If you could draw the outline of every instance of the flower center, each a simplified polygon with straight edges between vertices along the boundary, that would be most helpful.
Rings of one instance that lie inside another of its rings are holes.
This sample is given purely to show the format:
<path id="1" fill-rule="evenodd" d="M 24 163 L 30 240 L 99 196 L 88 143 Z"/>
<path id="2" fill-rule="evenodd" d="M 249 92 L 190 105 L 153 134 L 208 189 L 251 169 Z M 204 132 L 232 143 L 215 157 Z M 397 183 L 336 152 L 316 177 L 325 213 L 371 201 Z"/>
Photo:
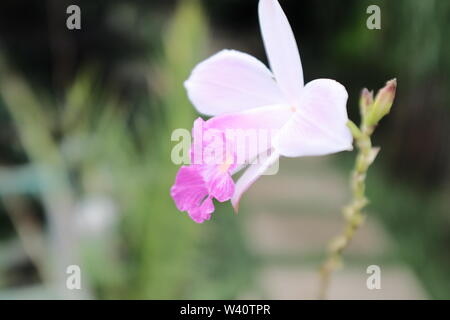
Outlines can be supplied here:
<path id="1" fill-rule="evenodd" d="M 219 172 L 223 174 L 227 172 L 233 163 L 233 157 L 229 155 L 227 155 L 227 157 L 224 163 L 219 166 Z"/>

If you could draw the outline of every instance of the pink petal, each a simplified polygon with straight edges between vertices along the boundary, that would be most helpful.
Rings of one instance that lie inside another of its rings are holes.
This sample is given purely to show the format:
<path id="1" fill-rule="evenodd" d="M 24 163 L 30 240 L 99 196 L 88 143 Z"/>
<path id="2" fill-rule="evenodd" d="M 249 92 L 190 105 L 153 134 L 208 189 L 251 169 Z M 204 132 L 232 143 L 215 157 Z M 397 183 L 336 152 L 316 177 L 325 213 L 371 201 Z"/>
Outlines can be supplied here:
<path id="1" fill-rule="evenodd" d="M 171 195 L 174 200 L 177 207 L 180 211 L 187 211 L 197 207 L 201 204 L 203 199 L 208 195 L 208 190 L 204 180 L 201 174 L 198 166 L 182 166 L 179 170 L 176 177 L 175 183 L 171 189 Z"/>
<path id="2" fill-rule="evenodd" d="M 185 83 L 189 98 L 199 112 L 208 115 L 217 115 L 254 108 L 266 105 L 277 104 L 283 102 L 284 100 L 280 90 L 274 80 L 271 72 L 259 61 L 255 58 L 247 54 L 231 50 L 223 50 L 196 66 L 190 77 Z"/>
<path id="3" fill-rule="evenodd" d="M 217 166 L 213 168 L 208 168 L 208 173 L 204 173 L 207 184 L 209 190 L 209 194 L 220 202 L 224 202 L 225 201 L 230 200 L 234 193 L 235 188 L 235 184 L 228 171 L 223 172 L 220 168 L 222 166 Z"/>
<path id="4" fill-rule="evenodd" d="M 287 105 L 277 104 L 279 105 L 269 105 L 251 109 L 240 112 L 226 114 L 214 117 L 205 122 L 207 127 L 221 130 L 232 129 L 280 129 L 290 118 L 293 114 L 292 109 Z"/>
<path id="5" fill-rule="evenodd" d="M 318 79 L 309 83 L 304 87 L 298 109 L 292 118 L 280 131 L 274 142 L 275 148 L 284 156 L 290 157 L 323 155 L 352 149 L 352 136 L 346 124 L 348 120 L 346 108 L 346 104 L 348 96 L 345 88 L 336 81 L 328 79 Z"/>
<path id="6" fill-rule="evenodd" d="M 211 195 L 208 195 L 208 188 L 206 183 L 202 174 L 204 167 L 200 166 L 182 166 L 178 172 L 174 186 L 171 189 L 171 195 L 175 202 L 177 207 L 181 211 L 187 211 L 189 215 L 195 222 L 200 223 L 210 219 L 212 211 L 214 213 L 214 206 Z"/>
<path id="7" fill-rule="evenodd" d="M 270 155 L 262 159 L 257 163 L 249 166 L 249 167 L 238 180 L 235 186 L 235 192 L 231 200 L 233 207 L 236 212 L 238 211 L 239 203 L 241 196 L 269 167 L 279 159 L 279 154 L 276 152 L 272 152 Z"/>
<path id="8" fill-rule="evenodd" d="M 303 72 L 300 57 L 294 35 L 286 16 L 277 0 L 260 0 L 259 5 L 259 13 L 260 25 L 266 51 L 270 63 L 271 69 L 283 93 L 292 105 L 297 105 L 300 95 L 301 88 L 303 87 Z"/>
<path id="9" fill-rule="evenodd" d="M 191 219 L 198 223 L 202 223 L 206 220 L 210 220 L 211 216 L 211 213 L 214 212 L 214 205 L 212 199 L 209 197 L 207 197 L 200 206 L 190 210 L 188 212 Z"/>
<path id="10" fill-rule="evenodd" d="M 208 166 L 212 165 L 223 164 L 227 159 L 227 148 L 226 150 L 227 143 L 225 133 L 221 130 L 213 128 L 209 128 L 204 120 L 200 118 L 195 120 L 192 132 L 193 134 L 193 143 L 191 149 L 191 162 L 195 164 Z"/>

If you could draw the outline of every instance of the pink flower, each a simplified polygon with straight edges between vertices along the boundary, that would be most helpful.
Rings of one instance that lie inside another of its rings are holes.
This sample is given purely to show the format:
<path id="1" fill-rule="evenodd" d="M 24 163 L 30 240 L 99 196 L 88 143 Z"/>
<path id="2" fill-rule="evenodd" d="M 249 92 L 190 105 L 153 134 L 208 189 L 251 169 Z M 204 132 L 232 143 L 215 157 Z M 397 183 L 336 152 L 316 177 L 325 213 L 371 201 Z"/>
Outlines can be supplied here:
<path id="1" fill-rule="evenodd" d="M 281 156 L 292 157 L 324 155 L 352 149 L 352 136 L 346 125 L 348 120 L 346 106 L 348 96 L 345 88 L 336 81 L 329 79 L 316 79 L 304 85 L 302 67 L 296 41 L 287 19 L 277 0 L 259 0 L 259 15 L 262 34 L 272 72 L 257 59 L 247 54 L 232 50 L 223 50 L 196 66 L 190 77 L 185 83 L 189 98 L 198 111 L 203 114 L 214 117 L 207 121 L 197 119 L 194 126 L 194 139 L 191 154 L 193 165 L 181 167 L 171 193 L 179 210 L 188 212 L 192 219 L 197 222 L 208 220 L 214 210 L 213 199 L 223 202 L 231 199 L 233 207 L 237 210 L 241 195 Z M 242 150 L 236 147 L 236 141 L 227 134 L 227 130 L 240 130 L 267 130 L 272 133 L 267 147 L 258 149 L 258 154 L 248 154 L 249 159 L 263 155 L 258 162 L 249 166 L 234 186 L 231 176 L 243 167 L 236 160 Z M 202 127 L 200 136 L 195 133 L 196 129 L 201 123 Z"/>
<path id="2" fill-rule="evenodd" d="M 194 123 L 193 133 L 194 141 L 191 150 L 191 165 L 181 167 L 177 175 L 175 183 L 171 190 L 171 194 L 177 206 L 180 211 L 187 211 L 190 216 L 194 221 L 199 223 L 210 219 L 211 214 L 214 210 L 213 197 L 221 202 L 230 200 L 234 192 L 235 185 L 231 177 L 231 173 L 236 166 L 235 155 L 227 152 L 226 144 L 227 142 L 224 131 L 216 128 L 209 128 L 208 124 L 199 117 Z"/>

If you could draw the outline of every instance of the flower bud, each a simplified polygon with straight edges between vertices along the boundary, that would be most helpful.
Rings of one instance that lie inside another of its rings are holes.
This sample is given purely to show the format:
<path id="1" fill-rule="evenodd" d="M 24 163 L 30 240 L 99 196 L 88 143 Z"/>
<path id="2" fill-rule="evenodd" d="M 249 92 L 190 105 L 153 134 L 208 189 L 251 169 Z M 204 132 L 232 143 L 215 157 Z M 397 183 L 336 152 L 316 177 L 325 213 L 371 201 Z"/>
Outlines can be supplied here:
<path id="1" fill-rule="evenodd" d="M 359 104 L 360 102 L 360 110 L 362 117 L 367 112 L 372 105 L 373 103 L 373 91 L 370 91 L 366 88 L 364 88 L 361 93 L 360 99 Z"/>
<path id="2" fill-rule="evenodd" d="M 366 121 L 367 126 L 373 126 L 377 124 L 383 117 L 389 113 L 393 103 L 395 97 L 397 84 L 396 79 L 388 81 L 384 88 L 380 89 L 375 98 L 375 100 L 367 116 Z"/>

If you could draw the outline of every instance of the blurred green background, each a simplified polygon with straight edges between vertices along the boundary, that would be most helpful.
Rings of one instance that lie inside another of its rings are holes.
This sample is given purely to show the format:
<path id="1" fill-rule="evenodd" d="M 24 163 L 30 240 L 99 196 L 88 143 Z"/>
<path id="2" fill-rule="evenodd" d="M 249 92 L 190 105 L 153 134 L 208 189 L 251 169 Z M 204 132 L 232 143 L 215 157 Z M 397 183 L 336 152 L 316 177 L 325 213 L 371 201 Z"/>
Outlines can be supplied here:
<path id="1" fill-rule="evenodd" d="M 197 115 L 188 100 L 182 84 L 196 64 L 224 47 L 245 51 L 267 63 L 259 30 L 256 1 L 220 0 L 127 0 L 88 1 L 42 0 L 17 1 L 2 0 L 0 10 L 0 298 L 163 299 L 306 298 L 315 297 L 316 271 L 329 239 L 341 229 L 340 207 L 348 200 L 347 177 L 355 155 L 351 152 L 330 157 L 283 160 L 277 176 L 262 178 L 243 200 L 239 216 L 235 216 L 229 204 L 219 205 L 211 221 L 198 226 L 183 213 L 178 212 L 168 193 L 178 168 L 170 160 L 172 130 L 179 128 L 190 129 Z M 306 81 L 321 78 L 333 78 L 345 85 L 349 93 L 348 109 L 351 120 L 358 121 L 358 99 L 361 88 L 378 89 L 390 78 L 398 78 L 398 94 L 392 111 L 375 133 L 375 143 L 383 148 L 368 177 L 369 220 L 347 255 L 346 268 L 337 273 L 332 298 L 450 298 L 450 41 L 450 1 L 437 0 L 359 1 L 320 0 L 310 1 L 280 0 L 298 40 Z M 382 266 L 382 290 L 376 295 L 365 288 L 366 268 L 370 263 Z M 82 290 L 66 290 L 66 266 L 76 264 L 82 269 Z M 66 9 L 71 3 L 80 5 L 82 30 L 66 29 Z M 366 8 L 373 3 L 381 7 L 381 30 L 368 30 Z"/>

